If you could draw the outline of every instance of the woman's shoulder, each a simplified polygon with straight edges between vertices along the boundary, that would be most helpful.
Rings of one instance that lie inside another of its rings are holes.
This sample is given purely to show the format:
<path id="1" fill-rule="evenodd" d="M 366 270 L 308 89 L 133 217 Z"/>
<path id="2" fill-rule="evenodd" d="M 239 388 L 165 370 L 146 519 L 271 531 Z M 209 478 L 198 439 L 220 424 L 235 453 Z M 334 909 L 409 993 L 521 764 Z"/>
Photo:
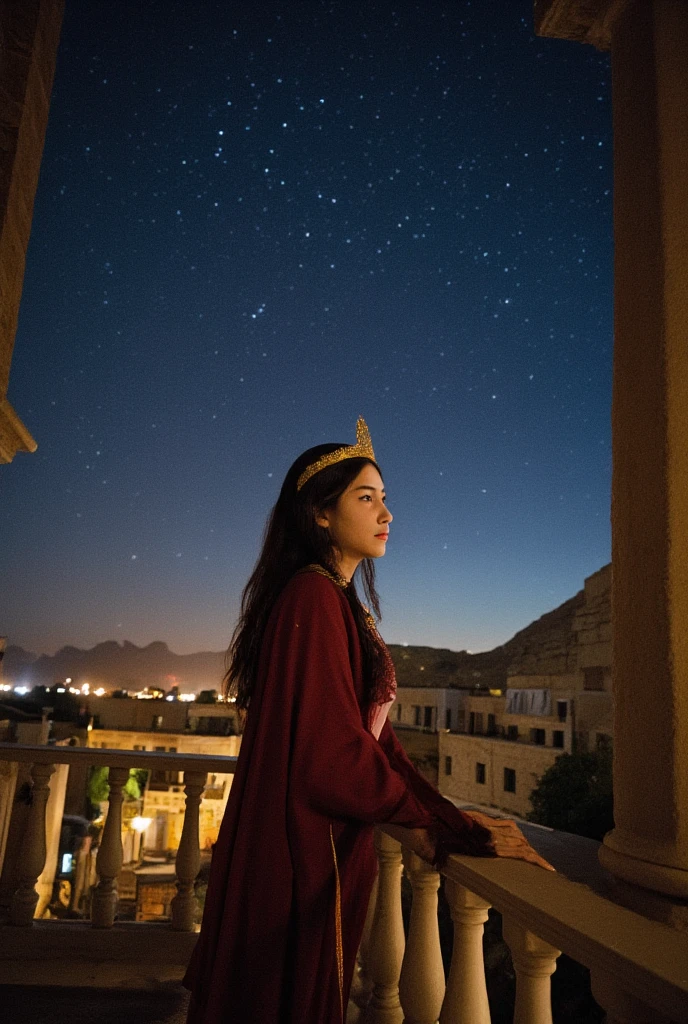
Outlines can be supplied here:
<path id="1" fill-rule="evenodd" d="M 308 566 L 294 574 L 284 588 L 279 599 L 280 603 L 324 602 L 328 604 L 341 605 L 346 605 L 347 603 L 341 588 L 331 576 L 319 568 Z"/>
<path id="2" fill-rule="evenodd" d="M 325 632 L 342 630 L 348 633 L 354 629 L 352 612 L 342 591 L 333 580 L 316 572 L 301 571 L 295 574 L 284 587 L 275 603 L 270 618 L 275 628 L 286 627 L 289 631 L 296 625 L 306 621 L 312 626 L 318 624 Z"/>

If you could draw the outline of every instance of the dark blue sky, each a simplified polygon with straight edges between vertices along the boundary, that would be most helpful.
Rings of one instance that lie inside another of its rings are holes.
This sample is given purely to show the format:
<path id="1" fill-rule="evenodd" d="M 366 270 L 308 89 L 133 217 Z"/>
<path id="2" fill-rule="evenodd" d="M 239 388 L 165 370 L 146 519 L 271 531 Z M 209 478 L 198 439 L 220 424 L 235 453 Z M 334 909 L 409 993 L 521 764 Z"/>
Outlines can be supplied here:
<path id="1" fill-rule="evenodd" d="M 611 142 L 608 56 L 587 47 L 533 37 L 531 0 L 495 5 L 482 2 L 233 4 L 166 0 L 108 5 L 68 0 L 8 395 L 40 446 L 3 469 L 0 487 L 2 533 L 0 633 L 37 652 L 109 639 L 164 640 L 176 651 L 225 647 L 267 514 L 290 462 L 305 448 L 324 441 L 354 442 L 357 415 L 367 419 L 396 520 L 379 576 L 387 640 L 478 650 L 491 647 L 569 596 L 609 558 L 610 416 L 612 325 Z"/>

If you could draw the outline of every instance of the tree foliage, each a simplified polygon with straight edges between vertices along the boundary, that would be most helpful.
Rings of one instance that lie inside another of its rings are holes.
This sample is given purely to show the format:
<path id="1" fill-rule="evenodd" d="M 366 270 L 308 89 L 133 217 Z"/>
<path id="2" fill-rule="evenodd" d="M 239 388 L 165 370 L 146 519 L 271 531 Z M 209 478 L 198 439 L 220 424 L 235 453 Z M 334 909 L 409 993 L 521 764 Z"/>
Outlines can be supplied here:
<path id="1" fill-rule="evenodd" d="M 99 807 L 100 803 L 107 800 L 109 796 L 109 767 L 93 767 L 89 776 L 88 789 L 88 798 L 95 810 Z M 144 770 L 131 768 L 123 790 L 125 800 L 139 800 L 145 786 L 147 772 Z"/>
<path id="2" fill-rule="evenodd" d="M 571 754 L 565 753 L 558 757 L 553 765 L 545 771 L 530 796 L 532 809 L 527 816 L 528 820 L 554 829 L 584 836 L 600 841 L 613 826 L 612 757 L 611 749 L 603 748 L 593 752 Z"/>

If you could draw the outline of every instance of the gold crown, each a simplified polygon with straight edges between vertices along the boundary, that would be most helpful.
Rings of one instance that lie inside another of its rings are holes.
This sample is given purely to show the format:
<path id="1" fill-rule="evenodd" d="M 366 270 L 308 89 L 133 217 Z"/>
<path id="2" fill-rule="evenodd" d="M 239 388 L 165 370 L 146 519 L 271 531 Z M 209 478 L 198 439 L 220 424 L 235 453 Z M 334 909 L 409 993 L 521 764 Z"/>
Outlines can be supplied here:
<path id="1" fill-rule="evenodd" d="M 343 447 L 323 456 L 306 468 L 298 479 L 296 488 L 298 492 L 310 478 L 320 471 L 343 460 L 351 458 L 365 458 L 375 461 L 375 457 L 369 432 L 366 424 L 362 417 L 358 417 L 356 431 L 357 440 L 355 445 Z"/>

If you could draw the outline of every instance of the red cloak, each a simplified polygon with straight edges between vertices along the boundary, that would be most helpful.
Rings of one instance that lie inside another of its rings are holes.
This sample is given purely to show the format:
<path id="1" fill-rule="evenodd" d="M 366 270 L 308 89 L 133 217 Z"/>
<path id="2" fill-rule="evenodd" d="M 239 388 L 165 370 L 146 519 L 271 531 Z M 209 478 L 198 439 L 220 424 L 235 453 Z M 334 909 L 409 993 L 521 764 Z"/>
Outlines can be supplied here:
<path id="1" fill-rule="evenodd" d="M 341 1024 L 376 868 L 372 836 L 374 823 L 390 822 L 409 827 L 431 827 L 444 839 L 443 850 L 488 854 L 489 833 L 445 799 L 414 770 L 387 721 L 378 742 L 366 728 L 360 644 L 353 615 L 345 595 L 334 582 L 314 571 L 296 575 L 279 596 L 265 632 L 258 676 L 227 807 L 213 856 L 201 932 L 183 983 L 193 991 L 187 1024 Z M 341 888 L 342 955 L 338 957 L 336 901 L 337 872 Z"/>

